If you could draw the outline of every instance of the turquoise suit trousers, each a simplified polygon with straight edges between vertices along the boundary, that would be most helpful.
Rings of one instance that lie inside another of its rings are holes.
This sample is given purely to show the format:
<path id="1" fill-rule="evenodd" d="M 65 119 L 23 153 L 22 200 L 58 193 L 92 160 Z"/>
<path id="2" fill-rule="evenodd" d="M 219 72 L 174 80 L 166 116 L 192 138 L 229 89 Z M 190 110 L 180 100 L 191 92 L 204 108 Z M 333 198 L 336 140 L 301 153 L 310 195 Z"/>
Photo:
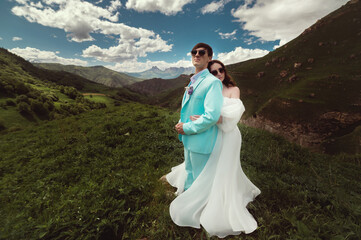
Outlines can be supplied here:
<path id="1" fill-rule="evenodd" d="M 208 161 L 210 154 L 205 154 L 197 153 L 189 151 L 185 148 L 184 149 L 185 167 L 187 175 L 186 182 L 185 180 L 184 190 L 186 190 L 191 186 L 194 181 L 199 175 Z"/>
<path id="2" fill-rule="evenodd" d="M 187 171 L 187 178 L 185 184 L 185 189 L 189 188 L 203 169 L 212 151 L 217 138 L 218 130 L 216 124 L 220 116 L 221 108 L 223 104 L 222 87 L 221 81 L 206 70 L 199 73 L 200 75 L 192 86 L 194 90 L 191 92 L 185 91 L 182 102 L 180 122 L 184 123 L 182 128 L 186 135 L 179 135 L 179 138 L 182 142 L 184 146 L 186 171 Z M 189 120 L 192 115 L 201 115 L 198 119 L 194 121 Z"/>

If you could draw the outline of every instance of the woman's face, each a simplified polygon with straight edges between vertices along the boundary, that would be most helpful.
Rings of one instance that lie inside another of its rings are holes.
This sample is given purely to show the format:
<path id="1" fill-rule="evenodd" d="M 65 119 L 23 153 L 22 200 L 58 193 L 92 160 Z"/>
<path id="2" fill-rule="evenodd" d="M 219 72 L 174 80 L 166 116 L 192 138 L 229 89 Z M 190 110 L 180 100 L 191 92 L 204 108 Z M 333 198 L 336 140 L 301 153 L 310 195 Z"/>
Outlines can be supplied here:
<path id="1" fill-rule="evenodd" d="M 211 65 L 210 70 L 210 71 L 212 74 L 223 82 L 224 78 L 225 78 L 225 74 L 224 69 L 219 63 L 215 63 Z"/>

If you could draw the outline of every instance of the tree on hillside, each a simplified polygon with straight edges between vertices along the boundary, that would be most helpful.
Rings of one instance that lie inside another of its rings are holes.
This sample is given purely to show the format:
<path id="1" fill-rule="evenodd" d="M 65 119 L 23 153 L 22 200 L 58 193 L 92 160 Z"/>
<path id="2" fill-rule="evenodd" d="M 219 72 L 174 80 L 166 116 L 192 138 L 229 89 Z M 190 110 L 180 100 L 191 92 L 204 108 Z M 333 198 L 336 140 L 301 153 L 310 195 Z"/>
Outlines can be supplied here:
<path id="1" fill-rule="evenodd" d="M 49 111 L 45 106 L 44 108 L 44 104 L 38 100 L 35 100 L 31 101 L 31 110 L 37 114 L 39 116 L 47 117 L 49 113 Z"/>
<path id="2" fill-rule="evenodd" d="M 20 102 L 19 102 L 17 107 L 19 112 L 21 113 L 19 114 L 32 114 L 32 112 L 30 108 L 30 105 L 26 102 L 22 101 Z"/>

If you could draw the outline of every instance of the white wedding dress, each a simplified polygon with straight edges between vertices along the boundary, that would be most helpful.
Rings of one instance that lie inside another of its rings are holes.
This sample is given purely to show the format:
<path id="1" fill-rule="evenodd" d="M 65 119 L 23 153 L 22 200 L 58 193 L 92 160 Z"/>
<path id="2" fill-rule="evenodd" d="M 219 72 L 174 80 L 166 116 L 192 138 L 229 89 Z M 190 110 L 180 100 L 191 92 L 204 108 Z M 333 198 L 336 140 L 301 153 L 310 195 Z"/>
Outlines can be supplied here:
<path id="1" fill-rule="evenodd" d="M 196 228 L 200 228 L 200 224 L 208 232 L 210 236 L 216 236 L 223 238 L 229 235 L 237 235 L 242 232 L 249 233 L 253 232 L 257 227 L 257 223 L 246 207 L 256 196 L 260 194 L 260 190 L 249 180 L 242 170 L 240 162 L 241 135 L 237 125 L 245 109 L 241 100 L 239 99 L 224 97 L 224 103 L 221 111 L 222 123 L 218 125 L 219 129 L 216 143 L 212 153 L 206 165 L 198 177 L 187 191 L 183 189 L 186 176 L 185 165 L 184 163 L 172 168 L 171 172 L 166 175 L 167 181 L 173 186 L 177 188 L 176 192 L 177 196 L 172 202 L 170 206 L 170 215 L 175 224 L 182 226 L 187 226 Z"/>

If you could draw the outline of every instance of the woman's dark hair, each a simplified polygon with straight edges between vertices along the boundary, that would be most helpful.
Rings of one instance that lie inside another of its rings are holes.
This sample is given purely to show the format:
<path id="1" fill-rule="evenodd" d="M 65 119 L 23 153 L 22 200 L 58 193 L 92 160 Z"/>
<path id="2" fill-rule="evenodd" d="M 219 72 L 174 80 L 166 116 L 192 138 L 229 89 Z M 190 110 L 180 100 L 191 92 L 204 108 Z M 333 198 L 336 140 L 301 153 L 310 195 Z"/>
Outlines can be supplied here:
<path id="1" fill-rule="evenodd" d="M 208 44 L 204 43 L 199 43 L 195 45 L 192 49 L 192 51 L 198 48 L 205 48 L 207 50 L 208 56 L 212 57 L 213 55 L 213 51 L 212 49 Z"/>
<path id="2" fill-rule="evenodd" d="M 225 77 L 222 83 L 226 86 L 228 87 L 232 86 L 236 86 L 236 83 L 229 74 L 228 74 L 224 64 L 221 61 L 217 60 L 212 60 L 207 64 L 209 65 L 207 67 L 209 71 L 211 71 L 211 66 L 215 63 L 217 63 L 221 65 L 224 70 Z"/>

